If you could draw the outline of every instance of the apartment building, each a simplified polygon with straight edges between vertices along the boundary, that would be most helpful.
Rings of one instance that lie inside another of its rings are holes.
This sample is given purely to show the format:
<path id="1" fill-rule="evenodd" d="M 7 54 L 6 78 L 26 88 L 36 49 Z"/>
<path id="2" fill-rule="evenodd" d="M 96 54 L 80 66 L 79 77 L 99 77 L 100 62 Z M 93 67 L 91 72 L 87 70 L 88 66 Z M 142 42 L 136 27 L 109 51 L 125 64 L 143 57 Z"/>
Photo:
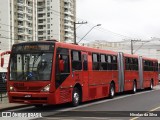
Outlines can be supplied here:
<path id="1" fill-rule="evenodd" d="M 1 50 L 10 50 L 12 44 L 27 41 L 35 41 L 37 38 L 37 19 L 36 14 L 37 16 L 36 2 L 38 1 L 34 0 L 1 0 L 0 3 L 0 34 Z"/>
<path id="2" fill-rule="evenodd" d="M 11 39 L 9 38 L 11 38 L 10 29 L 10 0 L 4 0 L 6 1 L 0 0 L 0 50 L 9 50 L 11 46 L 10 43 Z"/>
<path id="3" fill-rule="evenodd" d="M 75 0 L 0 0 L 0 49 L 4 51 L 6 50 L 10 50 L 12 45 L 12 44 L 17 43 L 28 41 L 33 41 L 49 39 L 55 39 L 62 42 L 68 42 L 73 43 L 74 39 L 74 24 L 76 17 L 76 4 Z"/>
<path id="4" fill-rule="evenodd" d="M 76 5 L 75 0 L 37 0 L 37 7 L 38 19 L 38 40 L 51 39 L 55 39 L 62 42 L 73 42 L 74 38 L 74 24 L 76 17 Z"/>
<path id="5" fill-rule="evenodd" d="M 11 25 L 12 44 L 26 41 L 35 41 L 37 37 L 37 33 L 36 35 L 37 29 L 37 22 L 36 24 L 37 18 L 36 20 L 37 11 L 36 13 L 37 9 L 36 10 L 37 6 L 36 5 L 37 1 L 35 0 L 10 0 L 10 6 L 11 10 L 10 11 L 11 17 L 10 15 Z"/>

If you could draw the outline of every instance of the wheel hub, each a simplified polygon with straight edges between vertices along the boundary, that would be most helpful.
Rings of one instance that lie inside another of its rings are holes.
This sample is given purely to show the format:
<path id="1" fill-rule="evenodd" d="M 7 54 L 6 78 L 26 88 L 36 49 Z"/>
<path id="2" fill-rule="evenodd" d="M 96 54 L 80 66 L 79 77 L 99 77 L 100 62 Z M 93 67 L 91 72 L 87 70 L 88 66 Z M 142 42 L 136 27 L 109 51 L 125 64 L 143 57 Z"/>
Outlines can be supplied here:
<path id="1" fill-rule="evenodd" d="M 74 99 L 77 104 L 79 100 L 79 96 L 78 93 L 74 93 Z"/>

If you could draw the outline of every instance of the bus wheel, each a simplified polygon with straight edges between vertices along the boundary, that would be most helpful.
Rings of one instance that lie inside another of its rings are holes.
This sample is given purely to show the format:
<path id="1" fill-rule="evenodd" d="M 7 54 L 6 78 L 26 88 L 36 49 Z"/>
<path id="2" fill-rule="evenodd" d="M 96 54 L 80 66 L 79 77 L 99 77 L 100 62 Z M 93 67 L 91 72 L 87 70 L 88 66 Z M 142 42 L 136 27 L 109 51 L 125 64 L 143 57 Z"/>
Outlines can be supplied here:
<path id="1" fill-rule="evenodd" d="M 110 85 L 109 98 L 113 98 L 115 95 L 115 87 L 113 83 L 110 84 Z"/>
<path id="2" fill-rule="evenodd" d="M 72 105 L 75 107 L 79 105 L 80 103 L 80 93 L 79 89 L 75 87 L 73 90 L 72 97 Z"/>
<path id="3" fill-rule="evenodd" d="M 43 104 L 38 104 L 34 105 L 36 108 L 42 108 L 43 106 Z"/>
<path id="4" fill-rule="evenodd" d="M 137 86 L 135 81 L 133 83 L 133 87 L 132 92 L 134 95 L 137 91 Z"/>
<path id="5" fill-rule="evenodd" d="M 151 80 L 150 86 L 150 90 L 153 90 L 153 80 Z"/>

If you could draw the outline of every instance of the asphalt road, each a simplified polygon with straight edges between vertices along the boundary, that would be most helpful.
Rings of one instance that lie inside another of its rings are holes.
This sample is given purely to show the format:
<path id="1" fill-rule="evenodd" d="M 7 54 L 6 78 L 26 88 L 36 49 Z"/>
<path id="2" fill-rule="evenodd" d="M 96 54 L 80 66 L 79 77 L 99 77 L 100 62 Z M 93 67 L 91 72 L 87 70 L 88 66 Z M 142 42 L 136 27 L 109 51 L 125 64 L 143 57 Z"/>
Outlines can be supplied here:
<path id="1" fill-rule="evenodd" d="M 69 104 L 58 105 L 54 106 L 44 106 L 44 107 L 40 109 L 33 107 L 32 106 L 18 109 L 16 109 L 8 110 L 12 112 L 25 113 L 29 112 L 30 113 L 42 113 L 43 118 L 37 118 L 43 120 L 43 119 L 64 120 L 92 120 L 101 120 L 99 119 L 106 120 L 156 120 L 160 120 L 160 85 L 154 88 L 154 90 L 146 90 L 140 91 L 135 94 L 126 93 L 122 94 L 118 94 L 114 99 L 104 98 L 106 99 L 97 100 L 84 103 L 77 107 L 73 107 Z M 142 117 L 140 116 L 145 116 L 144 115 L 148 117 Z"/>

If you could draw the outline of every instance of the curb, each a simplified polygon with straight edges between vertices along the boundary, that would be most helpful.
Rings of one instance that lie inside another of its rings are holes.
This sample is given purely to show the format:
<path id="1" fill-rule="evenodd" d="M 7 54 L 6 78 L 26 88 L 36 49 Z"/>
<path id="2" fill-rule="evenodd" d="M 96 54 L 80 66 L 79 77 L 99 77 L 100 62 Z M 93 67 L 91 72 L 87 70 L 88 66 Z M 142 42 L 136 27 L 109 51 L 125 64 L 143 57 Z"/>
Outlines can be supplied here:
<path id="1" fill-rule="evenodd" d="M 14 109 L 22 108 L 32 106 L 30 105 L 17 105 L 19 106 L 15 106 L 4 108 L 0 109 L 0 111 L 4 111 Z"/>

